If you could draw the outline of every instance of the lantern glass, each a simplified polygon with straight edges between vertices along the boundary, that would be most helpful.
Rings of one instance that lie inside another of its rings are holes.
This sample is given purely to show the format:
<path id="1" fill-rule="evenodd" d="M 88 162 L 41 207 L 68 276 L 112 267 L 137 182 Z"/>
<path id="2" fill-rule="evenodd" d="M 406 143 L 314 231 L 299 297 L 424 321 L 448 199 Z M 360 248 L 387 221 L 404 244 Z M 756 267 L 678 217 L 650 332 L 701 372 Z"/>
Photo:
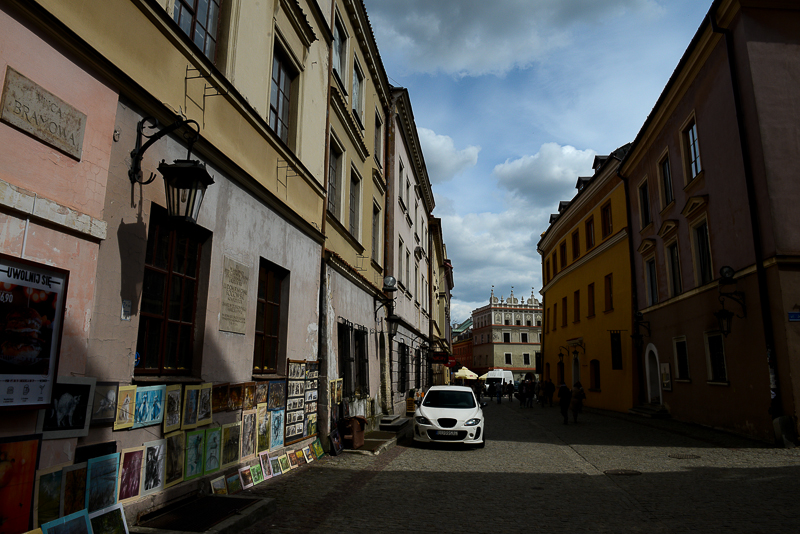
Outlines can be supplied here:
<path id="1" fill-rule="evenodd" d="M 731 331 L 732 325 L 732 321 L 734 313 L 724 308 L 713 314 L 717 317 L 719 329 L 725 338 Z"/>
<path id="2" fill-rule="evenodd" d="M 167 164 L 162 161 L 158 168 L 164 179 L 167 208 L 170 216 L 195 224 L 198 218 L 204 194 L 208 186 L 215 183 L 207 171 L 205 165 L 196 160 L 177 160 L 172 164 Z"/>

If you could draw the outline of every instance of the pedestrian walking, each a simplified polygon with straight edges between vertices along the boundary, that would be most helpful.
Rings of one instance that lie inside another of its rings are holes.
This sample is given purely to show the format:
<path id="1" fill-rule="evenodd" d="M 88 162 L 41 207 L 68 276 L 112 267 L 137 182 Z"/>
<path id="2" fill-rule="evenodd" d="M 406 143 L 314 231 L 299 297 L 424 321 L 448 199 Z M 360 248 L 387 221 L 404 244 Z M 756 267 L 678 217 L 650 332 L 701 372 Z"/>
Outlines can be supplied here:
<path id="1" fill-rule="evenodd" d="M 549 402 L 549 406 L 553 408 L 553 399 L 555 392 L 556 388 L 554 384 L 551 379 L 548 379 L 546 385 L 546 397 Z"/>
<path id="2" fill-rule="evenodd" d="M 532 407 L 536 394 L 536 390 L 538 383 L 535 379 L 531 380 L 528 380 L 528 394 L 526 398 L 526 406 L 530 408 Z"/>
<path id="3" fill-rule="evenodd" d="M 490 400 L 495 396 L 496 392 L 496 387 L 495 383 L 490 383 L 488 387 L 488 389 L 487 394 Z"/>
<path id="4" fill-rule="evenodd" d="M 512 402 L 514 393 L 515 393 L 515 388 L 513 382 L 509 381 L 506 386 L 506 394 L 507 394 L 509 398 L 509 402 Z"/>
<path id="5" fill-rule="evenodd" d="M 583 401 L 586 397 L 585 393 L 579 380 L 574 385 L 571 393 L 570 410 L 573 415 L 573 419 L 574 423 L 577 423 L 577 419 L 578 413 L 582 412 Z"/>
<path id="6" fill-rule="evenodd" d="M 496 402 L 500 405 L 502 401 L 502 397 L 504 393 L 503 389 L 503 385 L 502 382 L 497 384 L 496 391 Z"/>
<path id="7" fill-rule="evenodd" d="M 561 383 L 558 394 L 560 411 L 563 417 L 563 424 L 568 424 L 568 413 L 571 401 L 572 393 L 565 383 Z"/>

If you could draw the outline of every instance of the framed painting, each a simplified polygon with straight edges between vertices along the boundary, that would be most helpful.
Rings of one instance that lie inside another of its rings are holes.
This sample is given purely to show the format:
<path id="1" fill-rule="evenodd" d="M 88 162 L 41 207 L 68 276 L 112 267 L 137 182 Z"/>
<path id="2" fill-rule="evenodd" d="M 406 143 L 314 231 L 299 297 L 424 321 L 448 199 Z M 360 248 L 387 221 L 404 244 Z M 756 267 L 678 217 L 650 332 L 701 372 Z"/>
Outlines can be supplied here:
<path id="1" fill-rule="evenodd" d="M 62 468 L 62 495 L 60 501 L 60 510 L 59 517 L 70 515 L 85 508 L 86 496 L 87 462 L 82 462 Z"/>
<path id="2" fill-rule="evenodd" d="M 264 403 L 267 403 L 268 395 L 268 389 L 269 383 L 265 381 L 260 381 L 256 383 L 255 403 L 256 405 Z"/>
<path id="3" fill-rule="evenodd" d="M 296 469 L 298 466 L 298 462 L 295 450 L 288 450 L 284 453 L 289 463 L 291 469 Z"/>
<path id="4" fill-rule="evenodd" d="M 128 534 L 128 529 L 124 509 L 122 504 L 115 505 L 89 514 L 90 523 L 94 534 Z"/>
<path id="5" fill-rule="evenodd" d="M 280 462 L 280 457 L 269 457 L 270 466 L 273 476 L 277 476 L 281 475 L 283 471 Z"/>
<path id="6" fill-rule="evenodd" d="M 63 469 L 67 464 L 60 465 L 36 471 L 34 493 L 34 505 L 33 526 L 38 527 L 44 524 L 55 520 L 61 517 L 61 501 L 63 490 Z"/>
<path id="7" fill-rule="evenodd" d="M 278 380 L 276 381 L 270 381 L 268 391 L 268 408 L 272 410 L 284 409 L 286 402 L 286 382 L 282 380 Z"/>
<path id="8" fill-rule="evenodd" d="M 203 475 L 203 467 L 205 436 L 205 430 L 201 429 L 192 431 L 186 432 L 186 447 L 184 480 L 188 481 Z"/>
<path id="9" fill-rule="evenodd" d="M 336 398 L 336 388 L 337 380 L 330 380 L 329 385 L 329 398 L 331 405 L 335 404 L 337 403 Z"/>
<path id="10" fill-rule="evenodd" d="M 82 510 L 73 514 L 52 521 L 41 526 L 43 534 L 92 534 L 93 532 L 90 524 L 89 515 L 86 510 Z"/>
<path id="11" fill-rule="evenodd" d="M 234 495 L 240 493 L 242 490 L 242 485 L 241 480 L 238 471 L 230 475 L 226 476 L 225 481 L 226 479 L 227 490 L 229 495 Z"/>
<path id="12" fill-rule="evenodd" d="M 256 413 L 257 425 L 257 452 L 259 453 L 269 450 L 270 442 L 270 412 L 266 403 L 261 403 L 257 405 Z"/>
<path id="13" fill-rule="evenodd" d="M 166 439 L 161 439 L 148 442 L 144 444 L 144 464 L 142 489 L 141 494 L 144 496 L 160 492 L 164 489 L 166 458 Z"/>
<path id="14" fill-rule="evenodd" d="M 254 485 L 249 465 L 238 469 L 238 473 L 240 478 L 241 484 L 242 489 L 248 489 Z"/>
<path id="15" fill-rule="evenodd" d="M 337 455 L 341 453 L 343 449 L 342 442 L 338 430 L 334 428 L 330 433 L 329 436 L 331 443 L 331 448 L 330 450 L 333 455 Z"/>
<path id="16" fill-rule="evenodd" d="M 180 429 L 181 421 L 181 409 L 182 387 L 180 384 L 166 386 L 166 391 L 164 423 L 164 435 Z"/>
<path id="17" fill-rule="evenodd" d="M 250 466 L 250 470 L 251 476 L 253 483 L 253 485 L 257 485 L 261 483 L 265 480 L 263 474 L 260 462 Z"/>
<path id="18" fill-rule="evenodd" d="M 317 425 L 318 415 L 315 413 L 307 413 L 304 423 L 305 426 L 304 431 L 304 436 L 309 437 L 313 436 L 317 434 Z"/>
<path id="19" fill-rule="evenodd" d="M 221 442 L 222 452 L 222 469 L 239 464 L 241 435 L 241 422 L 236 422 L 223 425 Z"/>
<path id="20" fill-rule="evenodd" d="M 141 495 L 142 475 L 144 464 L 144 446 L 123 449 L 121 453 L 119 467 L 117 503 L 127 503 L 135 500 Z"/>
<path id="21" fill-rule="evenodd" d="M 120 386 L 118 390 L 116 414 L 113 430 L 119 430 L 133 427 L 134 421 L 135 398 L 137 385 L 130 385 L 128 386 Z"/>
<path id="22" fill-rule="evenodd" d="M 165 436 L 166 444 L 166 458 L 165 469 L 164 490 L 183 481 L 184 477 L 184 454 L 185 432 L 181 431 L 177 431 Z"/>
<path id="23" fill-rule="evenodd" d="M 0 322 L 3 326 L 4 342 L 0 350 L 0 407 L 52 408 L 53 393 L 55 388 L 69 275 L 68 271 L 0 254 Z"/>
<path id="24" fill-rule="evenodd" d="M 205 429 L 205 436 L 204 465 L 203 475 L 215 473 L 221 469 L 221 440 L 222 428 L 218 426 L 214 426 L 216 427 Z"/>
<path id="25" fill-rule="evenodd" d="M 110 426 L 114 424 L 116 415 L 117 398 L 119 382 L 97 382 L 95 388 L 90 425 L 91 427 L 102 426 Z"/>
<path id="26" fill-rule="evenodd" d="M 672 391 L 671 367 L 669 362 L 660 364 L 661 378 L 662 389 L 666 391 Z"/>
<path id="27" fill-rule="evenodd" d="M 271 416 L 270 431 L 270 450 L 274 450 L 284 446 L 284 420 L 285 412 L 281 409 L 272 412 Z"/>
<path id="28" fill-rule="evenodd" d="M 210 383 L 205 383 L 200 386 L 198 398 L 197 423 L 196 426 L 203 426 L 211 423 L 213 418 L 212 397 L 212 391 L 213 385 Z"/>
<path id="29" fill-rule="evenodd" d="M 341 403 L 343 399 L 343 378 L 339 378 L 336 382 L 336 403 Z"/>
<path id="30" fill-rule="evenodd" d="M 117 441 L 116 440 L 75 447 L 74 463 L 86 462 L 90 459 L 109 455 L 117 452 Z"/>
<path id="31" fill-rule="evenodd" d="M 137 428 L 159 424 L 163 423 L 166 385 L 154 385 L 156 386 L 137 387 L 135 398 L 134 421 L 133 429 Z"/>
<path id="32" fill-rule="evenodd" d="M 241 455 L 240 457 L 241 461 L 247 461 L 253 459 L 256 455 L 257 425 L 256 416 L 257 418 L 257 410 L 245 410 L 242 415 Z"/>
<path id="33" fill-rule="evenodd" d="M 42 434 L 42 439 L 56 439 L 88 436 L 96 379 L 84 377 L 68 377 L 64 376 L 58 378 L 53 388 L 51 406 L 39 412 L 38 416 L 36 434 Z"/>
<path id="34" fill-rule="evenodd" d="M 229 400 L 228 406 L 230 410 L 234 411 L 242 409 L 243 401 L 244 387 L 244 383 L 239 383 L 230 385 L 228 390 Z"/>
<path id="35" fill-rule="evenodd" d="M 278 456 L 279 463 L 280 461 L 280 466 L 282 473 L 285 473 L 291 470 L 291 464 L 290 464 L 288 456 L 285 454 Z"/>
<path id="36" fill-rule="evenodd" d="M 260 461 L 264 478 L 266 480 L 272 477 L 272 472 L 268 452 L 265 451 L 258 454 L 259 460 Z"/>
<path id="37" fill-rule="evenodd" d="M 314 461 L 314 455 L 310 449 L 310 446 L 304 446 L 302 450 L 306 463 L 310 463 Z"/>
<path id="38" fill-rule="evenodd" d="M 229 387 L 229 383 L 213 384 L 212 393 L 212 412 L 217 413 L 223 412 L 229 410 L 229 395 L 228 391 Z"/>
<path id="39" fill-rule="evenodd" d="M 306 464 L 307 463 L 303 452 L 302 449 L 298 449 L 294 451 L 296 452 L 295 453 L 297 464 L 298 466 L 302 466 Z"/>
<path id="40" fill-rule="evenodd" d="M 87 512 L 93 512 L 110 506 L 116 504 L 117 494 L 117 486 L 119 471 L 120 452 L 96 458 L 90 459 L 87 463 L 86 508 Z"/>
<path id="41" fill-rule="evenodd" d="M 196 428 L 198 425 L 197 421 L 199 396 L 201 385 L 187 385 L 184 390 L 183 408 L 182 406 L 183 415 L 180 430 L 188 430 Z"/>
<path id="42" fill-rule="evenodd" d="M 250 410 L 255 408 L 255 399 L 256 387 L 255 382 L 248 382 L 243 384 L 243 402 L 242 406 L 243 410 Z"/>
<path id="43" fill-rule="evenodd" d="M 210 483 L 212 494 L 217 495 L 228 495 L 225 477 L 224 475 L 211 480 Z"/>
<path id="44" fill-rule="evenodd" d="M 320 439 L 316 438 L 311 444 L 310 446 L 314 453 L 317 459 L 321 458 L 324 454 L 324 450 L 321 443 Z"/>

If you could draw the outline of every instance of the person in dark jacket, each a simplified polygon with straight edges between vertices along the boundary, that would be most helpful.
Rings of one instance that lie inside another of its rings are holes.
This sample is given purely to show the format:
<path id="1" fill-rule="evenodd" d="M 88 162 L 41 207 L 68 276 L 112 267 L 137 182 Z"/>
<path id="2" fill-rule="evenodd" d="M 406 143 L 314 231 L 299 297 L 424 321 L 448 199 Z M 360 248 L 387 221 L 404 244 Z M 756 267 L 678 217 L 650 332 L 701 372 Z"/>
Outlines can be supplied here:
<path id="1" fill-rule="evenodd" d="M 570 405 L 572 398 L 572 393 L 566 384 L 562 383 L 558 391 L 559 405 L 563 418 L 563 422 L 565 425 L 568 424 L 568 413 Z"/>
<path id="2" fill-rule="evenodd" d="M 573 419 L 574 423 L 577 423 L 577 419 L 578 413 L 582 413 L 582 407 L 583 401 L 586 397 L 585 393 L 579 380 L 574 385 L 571 393 L 570 410 L 573 415 Z"/>
<path id="3" fill-rule="evenodd" d="M 548 379 L 545 388 L 547 399 L 549 402 L 550 407 L 553 407 L 553 397 L 555 393 L 556 388 L 551 379 Z"/>

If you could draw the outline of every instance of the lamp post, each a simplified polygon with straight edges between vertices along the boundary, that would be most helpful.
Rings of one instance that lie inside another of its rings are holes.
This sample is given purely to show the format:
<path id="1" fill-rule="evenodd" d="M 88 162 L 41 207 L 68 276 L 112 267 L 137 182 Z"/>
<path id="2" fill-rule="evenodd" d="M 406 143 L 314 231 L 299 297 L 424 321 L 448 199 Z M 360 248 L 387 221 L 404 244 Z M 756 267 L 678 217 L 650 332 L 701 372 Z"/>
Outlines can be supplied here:
<path id="1" fill-rule="evenodd" d="M 731 266 L 724 266 L 720 269 L 719 292 L 718 300 L 722 304 L 722 308 L 713 314 L 717 319 L 720 332 L 726 337 L 730 334 L 732 327 L 732 320 L 735 315 L 740 318 L 746 318 L 746 304 L 745 293 L 737 290 L 729 291 L 723 291 L 723 287 L 736 284 L 734 278 L 735 272 Z M 741 306 L 742 312 L 741 316 L 725 308 L 725 303 L 728 298 Z"/>

